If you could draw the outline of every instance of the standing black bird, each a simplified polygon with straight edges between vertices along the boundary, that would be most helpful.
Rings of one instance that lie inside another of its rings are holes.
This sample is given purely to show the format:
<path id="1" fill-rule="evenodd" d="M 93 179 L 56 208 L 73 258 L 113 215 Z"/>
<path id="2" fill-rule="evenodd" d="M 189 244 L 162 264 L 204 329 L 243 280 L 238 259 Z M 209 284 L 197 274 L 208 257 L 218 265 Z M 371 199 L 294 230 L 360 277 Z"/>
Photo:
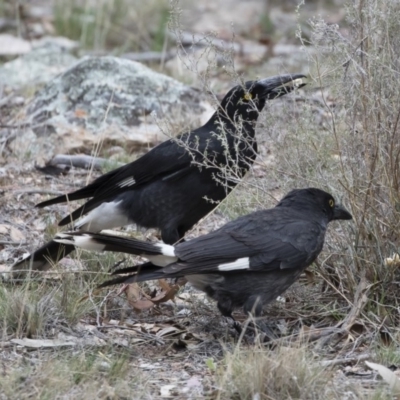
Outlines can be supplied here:
<path id="1" fill-rule="evenodd" d="M 302 79 L 306 76 L 299 74 L 277 76 L 257 81 L 249 81 L 230 90 L 222 101 L 217 110 L 207 123 L 201 127 L 164 142 L 154 148 L 137 160 L 101 176 L 88 185 L 74 192 L 39 203 L 36 207 L 43 207 L 54 204 L 90 198 L 87 202 L 62 220 L 58 225 L 63 226 L 85 216 L 75 224 L 74 229 L 97 232 L 134 223 L 145 228 L 160 228 L 162 240 L 170 245 L 181 239 L 188 230 L 221 202 L 247 172 L 255 160 L 257 153 L 257 143 L 255 137 L 255 126 L 259 114 L 268 99 L 273 99 L 283 96 L 296 88 L 304 86 Z M 51 241 L 30 255 L 17 262 L 12 268 L 14 271 L 28 268 L 35 270 L 46 270 L 59 259 L 71 252 L 74 248 Z"/>
<path id="2" fill-rule="evenodd" d="M 119 283 L 128 283 L 167 278 L 185 277 L 196 288 L 205 292 L 218 303 L 218 308 L 224 316 L 232 317 L 231 313 L 236 308 L 243 307 L 245 312 L 259 317 L 263 306 L 275 299 L 294 283 L 302 272 L 315 260 L 322 249 L 328 224 L 331 220 L 345 220 L 352 219 L 351 215 L 343 206 L 336 204 L 334 198 L 328 193 L 315 188 L 293 190 L 287 195 L 273 208 L 252 213 L 232 221 L 215 231 L 197 238 L 174 246 L 161 243 L 154 244 L 124 237 L 101 234 L 77 232 L 60 233 L 55 239 L 60 242 L 89 250 L 121 252 L 138 255 L 146 258 L 151 262 L 115 271 L 115 274 L 135 273 L 129 276 L 121 276 L 100 285 L 103 287 Z"/>

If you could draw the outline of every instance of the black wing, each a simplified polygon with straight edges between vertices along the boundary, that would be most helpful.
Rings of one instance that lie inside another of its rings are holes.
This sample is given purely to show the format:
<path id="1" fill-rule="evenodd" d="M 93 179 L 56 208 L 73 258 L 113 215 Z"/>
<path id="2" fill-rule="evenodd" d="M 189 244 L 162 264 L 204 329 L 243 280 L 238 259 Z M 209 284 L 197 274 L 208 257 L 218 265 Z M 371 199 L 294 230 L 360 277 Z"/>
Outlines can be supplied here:
<path id="1" fill-rule="evenodd" d="M 218 271 L 229 271 L 230 266 L 226 264 L 234 263 L 240 259 L 244 260 L 231 266 L 231 270 L 249 270 L 254 271 L 261 270 L 265 271 L 270 270 L 303 267 L 311 263 L 319 253 L 323 244 L 325 229 L 319 224 L 309 220 L 294 218 L 288 210 L 273 209 L 255 213 L 235 221 L 212 233 L 178 245 L 175 252 L 179 258 L 178 262 L 164 268 L 164 271 L 174 273 L 178 271 L 185 275 L 200 273 L 207 273 Z"/>
<path id="2" fill-rule="evenodd" d="M 134 189 L 157 180 L 177 180 L 197 169 L 204 164 L 215 167 L 228 164 L 237 159 L 237 149 L 242 154 L 238 161 L 241 176 L 249 169 L 249 163 L 246 159 L 254 159 L 256 154 L 254 141 L 252 148 L 244 141 L 236 145 L 226 142 L 226 138 L 232 142 L 236 140 L 235 136 L 217 134 L 211 129 L 219 130 L 218 125 L 206 125 L 191 132 L 182 135 L 175 139 L 167 140 L 154 148 L 135 161 L 110 172 L 98 178 L 90 184 L 74 192 L 37 204 L 41 207 L 68 201 L 72 201 L 92 197 L 88 202 L 60 221 L 59 226 L 66 225 L 96 207 L 104 201 L 108 201 L 123 192 Z M 228 158 L 226 149 L 230 149 L 230 155 Z"/>
<path id="3" fill-rule="evenodd" d="M 101 176 L 88 185 L 74 192 L 51 199 L 38 204 L 37 207 L 43 207 L 54 204 L 94 197 L 101 199 L 107 198 L 111 195 L 116 195 L 126 190 L 137 186 L 147 182 L 156 177 L 162 177 L 181 170 L 190 166 L 191 159 L 183 147 L 179 146 L 174 140 L 167 140 L 154 148 L 135 161 L 109 172 Z"/>

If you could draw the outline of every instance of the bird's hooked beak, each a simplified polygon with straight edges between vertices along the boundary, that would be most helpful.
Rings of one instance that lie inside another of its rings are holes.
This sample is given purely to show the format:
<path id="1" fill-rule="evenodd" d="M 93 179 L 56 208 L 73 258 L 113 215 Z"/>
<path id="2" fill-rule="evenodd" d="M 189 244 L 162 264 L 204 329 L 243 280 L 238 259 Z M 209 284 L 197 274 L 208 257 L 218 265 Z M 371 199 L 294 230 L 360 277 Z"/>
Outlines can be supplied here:
<path id="1" fill-rule="evenodd" d="M 353 218 L 351 214 L 340 204 L 337 205 L 336 204 L 333 210 L 333 215 L 332 220 L 350 220 Z"/>
<path id="2" fill-rule="evenodd" d="M 261 85 L 263 89 L 259 92 L 261 96 L 265 97 L 267 99 L 274 99 L 282 96 L 294 90 L 302 87 L 306 85 L 305 80 L 306 76 L 302 74 L 288 74 L 282 75 L 275 76 L 257 81 L 257 85 Z"/>

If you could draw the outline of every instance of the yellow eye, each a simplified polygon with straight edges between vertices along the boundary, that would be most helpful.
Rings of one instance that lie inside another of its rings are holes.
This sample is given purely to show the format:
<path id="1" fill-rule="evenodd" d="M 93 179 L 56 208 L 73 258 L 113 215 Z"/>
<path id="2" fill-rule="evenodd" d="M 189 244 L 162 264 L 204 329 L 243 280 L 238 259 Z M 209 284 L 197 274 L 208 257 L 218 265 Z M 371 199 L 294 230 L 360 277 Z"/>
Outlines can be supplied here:
<path id="1" fill-rule="evenodd" d="M 248 92 L 248 93 L 245 94 L 243 98 L 244 98 L 244 100 L 248 101 L 252 99 L 252 94 Z"/>
<path id="2" fill-rule="evenodd" d="M 334 206 L 334 200 L 330 199 L 329 201 L 329 205 L 332 209 Z"/>

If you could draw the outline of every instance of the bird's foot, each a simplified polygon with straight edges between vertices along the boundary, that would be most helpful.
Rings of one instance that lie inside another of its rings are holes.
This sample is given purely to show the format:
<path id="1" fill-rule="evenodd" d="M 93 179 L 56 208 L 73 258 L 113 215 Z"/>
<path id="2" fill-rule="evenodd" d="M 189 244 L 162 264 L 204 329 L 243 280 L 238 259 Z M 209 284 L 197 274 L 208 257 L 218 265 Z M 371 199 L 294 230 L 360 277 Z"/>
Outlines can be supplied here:
<path id="1" fill-rule="evenodd" d="M 268 322 L 257 319 L 250 317 L 244 324 L 241 328 L 245 335 L 252 338 L 253 343 L 259 342 L 260 343 L 270 343 L 278 339 L 279 335 L 276 326 Z"/>

